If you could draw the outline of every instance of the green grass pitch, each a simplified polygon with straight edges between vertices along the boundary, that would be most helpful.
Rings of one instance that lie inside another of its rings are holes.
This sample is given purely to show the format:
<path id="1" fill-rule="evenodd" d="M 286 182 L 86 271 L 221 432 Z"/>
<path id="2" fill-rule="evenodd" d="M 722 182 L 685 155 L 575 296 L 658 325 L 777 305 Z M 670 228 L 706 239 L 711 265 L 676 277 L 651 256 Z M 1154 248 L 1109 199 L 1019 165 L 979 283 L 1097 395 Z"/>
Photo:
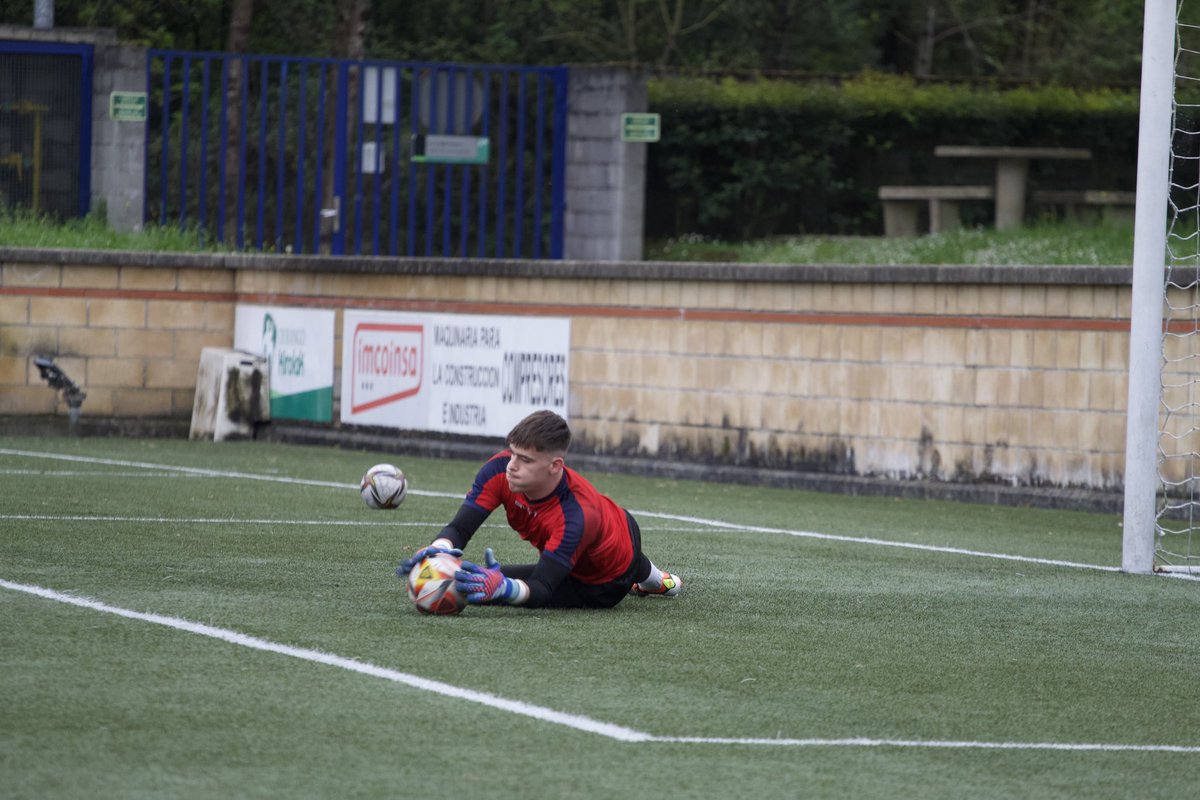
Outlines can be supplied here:
<path id="1" fill-rule="evenodd" d="M 597 486 L 639 515 L 648 555 L 686 580 L 679 599 L 631 598 L 607 613 L 471 607 L 455 618 L 416 614 L 392 569 L 452 517 L 479 464 L 387 454 L 252 443 L 0 437 L 0 793 L 11 798 L 190 797 L 788 798 L 793 797 L 1182 797 L 1192 792 L 1200 766 L 1200 588 L 1196 581 L 1119 574 L 1120 518 L 1110 515 L 830 495 L 589 472 Z M 357 480 L 370 465 L 395 462 L 410 476 L 411 495 L 396 511 L 372 511 L 358 498 Z M 469 558 L 492 546 L 502 561 L 531 561 L 533 553 L 495 514 L 468 549 Z"/>

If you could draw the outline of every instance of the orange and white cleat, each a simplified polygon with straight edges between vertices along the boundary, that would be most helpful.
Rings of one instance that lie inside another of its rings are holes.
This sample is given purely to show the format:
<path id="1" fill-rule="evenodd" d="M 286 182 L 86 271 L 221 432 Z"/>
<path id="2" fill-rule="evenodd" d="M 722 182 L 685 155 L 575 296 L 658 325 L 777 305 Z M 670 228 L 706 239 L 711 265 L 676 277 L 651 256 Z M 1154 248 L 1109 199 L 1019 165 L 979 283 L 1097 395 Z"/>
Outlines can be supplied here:
<path id="1" fill-rule="evenodd" d="M 650 596 L 671 597 L 675 597 L 680 593 L 682 586 L 682 580 L 677 576 L 667 572 L 662 572 L 662 584 L 657 588 L 644 588 L 641 584 L 635 583 L 630 587 L 630 594 L 642 597 Z"/>

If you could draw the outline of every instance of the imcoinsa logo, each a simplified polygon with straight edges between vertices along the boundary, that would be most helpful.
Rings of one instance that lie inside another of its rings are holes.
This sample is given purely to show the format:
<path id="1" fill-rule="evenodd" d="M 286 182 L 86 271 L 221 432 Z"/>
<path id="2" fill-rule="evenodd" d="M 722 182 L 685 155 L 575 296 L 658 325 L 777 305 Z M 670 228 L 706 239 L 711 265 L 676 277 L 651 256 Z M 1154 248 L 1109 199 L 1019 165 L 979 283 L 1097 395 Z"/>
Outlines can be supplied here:
<path id="1" fill-rule="evenodd" d="M 374 323 L 362 323 L 355 327 L 352 346 L 351 413 L 358 413 L 382 406 L 417 394 L 421 389 L 423 366 L 423 326 Z"/>

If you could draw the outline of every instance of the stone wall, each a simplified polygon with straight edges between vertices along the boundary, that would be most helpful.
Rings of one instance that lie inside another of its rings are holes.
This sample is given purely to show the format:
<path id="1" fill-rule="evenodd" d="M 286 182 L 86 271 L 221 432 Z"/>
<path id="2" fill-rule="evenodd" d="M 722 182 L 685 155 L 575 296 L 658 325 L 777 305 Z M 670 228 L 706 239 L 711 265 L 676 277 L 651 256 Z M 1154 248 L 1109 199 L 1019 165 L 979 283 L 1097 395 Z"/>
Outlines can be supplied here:
<path id="1" fill-rule="evenodd" d="M 637 261 L 642 258 L 646 160 L 648 144 L 621 141 L 620 118 L 623 113 L 645 112 L 648 102 L 645 77 L 624 68 L 573 66 L 570 70 L 564 237 L 565 257 L 572 260 Z"/>
<path id="2" fill-rule="evenodd" d="M 236 303 L 333 308 L 340 337 L 342 309 L 364 307 L 483 314 L 568 316 L 572 319 L 570 412 L 579 451 L 847 475 L 1112 490 L 1122 485 L 1130 292 L 1128 268 L 846 267 L 328 258 L 249 255 L 183 255 L 0 249 L 0 415 L 66 414 L 65 406 L 40 379 L 31 357 L 48 354 L 88 393 L 83 416 L 189 416 L 200 353 L 204 346 L 231 346 Z"/>

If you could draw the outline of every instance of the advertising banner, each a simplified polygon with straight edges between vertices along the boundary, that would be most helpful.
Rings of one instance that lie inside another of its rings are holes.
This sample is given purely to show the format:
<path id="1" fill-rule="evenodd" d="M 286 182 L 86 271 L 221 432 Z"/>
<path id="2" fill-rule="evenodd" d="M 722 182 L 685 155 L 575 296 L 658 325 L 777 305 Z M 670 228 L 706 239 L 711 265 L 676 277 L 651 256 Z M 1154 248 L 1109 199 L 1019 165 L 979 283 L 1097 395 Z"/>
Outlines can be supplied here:
<path id="1" fill-rule="evenodd" d="M 546 408 L 567 417 L 570 319 L 560 318 L 484 316 L 348 310 L 344 312 L 342 367 L 341 419 L 342 423 L 502 437 L 528 413 Z"/>
<path id="2" fill-rule="evenodd" d="M 334 354 L 334 329 L 335 311 L 240 305 L 236 307 L 234 348 L 267 358 L 270 374 L 270 403 L 272 419 L 293 419 L 323 422 L 332 422 Z"/>

